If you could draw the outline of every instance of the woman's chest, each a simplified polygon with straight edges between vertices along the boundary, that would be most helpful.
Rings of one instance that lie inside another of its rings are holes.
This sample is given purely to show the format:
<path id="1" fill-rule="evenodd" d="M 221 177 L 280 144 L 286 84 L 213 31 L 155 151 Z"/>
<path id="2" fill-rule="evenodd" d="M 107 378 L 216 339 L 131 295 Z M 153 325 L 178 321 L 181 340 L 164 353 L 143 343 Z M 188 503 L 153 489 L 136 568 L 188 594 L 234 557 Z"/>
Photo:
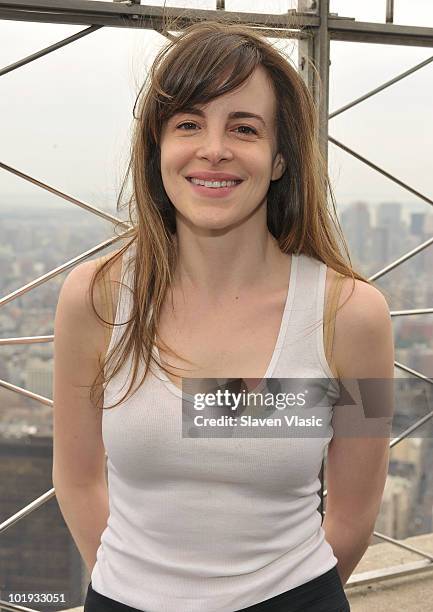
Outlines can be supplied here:
<path id="1" fill-rule="evenodd" d="M 192 304 L 187 309 L 179 307 L 172 309 L 169 302 L 163 306 L 159 326 L 159 336 L 178 356 L 172 355 L 165 348 L 158 350 L 163 366 L 172 365 L 171 373 L 165 373 L 175 385 L 181 388 L 181 377 L 202 378 L 245 378 L 260 379 L 265 376 L 274 353 L 277 340 L 280 334 L 285 306 L 286 292 L 282 291 L 272 295 L 261 296 L 253 301 L 240 298 L 233 303 L 218 307 L 210 307 L 205 304 Z M 181 371 L 176 368 L 188 368 L 190 371 Z"/>

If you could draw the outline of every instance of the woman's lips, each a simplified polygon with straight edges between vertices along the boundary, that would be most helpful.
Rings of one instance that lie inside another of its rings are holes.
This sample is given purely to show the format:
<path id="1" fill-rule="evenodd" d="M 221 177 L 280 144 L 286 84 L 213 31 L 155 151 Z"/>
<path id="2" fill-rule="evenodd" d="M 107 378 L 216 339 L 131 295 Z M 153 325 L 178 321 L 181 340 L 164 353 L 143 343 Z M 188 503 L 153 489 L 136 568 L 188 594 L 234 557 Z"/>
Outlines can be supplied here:
<path id="1" fill-rule="evenodd" d="M 232 186 L 215 188 L 216 187 L 207 187 L 202 185 L 198 185 L 192 182 L 190 179 L 186 178 L 186 179 L 197 194 L 198 195 L 202 195 L 206 197 L 217 198 L 225 197 L 234 191 L 243 181 Z"/>

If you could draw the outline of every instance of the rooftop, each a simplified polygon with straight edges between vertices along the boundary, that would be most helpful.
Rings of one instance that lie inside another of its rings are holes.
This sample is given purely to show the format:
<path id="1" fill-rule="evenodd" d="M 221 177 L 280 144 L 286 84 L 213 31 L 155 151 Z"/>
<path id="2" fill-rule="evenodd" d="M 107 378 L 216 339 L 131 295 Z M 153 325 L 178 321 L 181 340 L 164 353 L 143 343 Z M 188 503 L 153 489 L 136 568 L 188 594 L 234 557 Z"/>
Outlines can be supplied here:
<path id="1" fill-rule="evenodd" d="M 345 587 L 346 594 L 349 600 L 352 612 L 382 612 L 388 610 L 395 612 L 406 612 L 410 611 L 423 612 L 431 611 L 433 598 L 433 583 L 431 569 L 433 565 L 431 561 L 424 569 L 416 568 L 419 556 L 412 553 L 390 543 L 382 543 L 369 547 Z M 433 533 L 406 538 L 403 543 L 409 544 L 426 552 L 433 553 Z M 392 574 L 404 570 L 404 574 L 391 578 L 376 579 L 375 572 L 388 569 Z M 369 583 L 357 586 L 350 586 L 350 581 L 363 578 L 368 579 Z M 407 573 L 412 569 L 412 573 Z"/>

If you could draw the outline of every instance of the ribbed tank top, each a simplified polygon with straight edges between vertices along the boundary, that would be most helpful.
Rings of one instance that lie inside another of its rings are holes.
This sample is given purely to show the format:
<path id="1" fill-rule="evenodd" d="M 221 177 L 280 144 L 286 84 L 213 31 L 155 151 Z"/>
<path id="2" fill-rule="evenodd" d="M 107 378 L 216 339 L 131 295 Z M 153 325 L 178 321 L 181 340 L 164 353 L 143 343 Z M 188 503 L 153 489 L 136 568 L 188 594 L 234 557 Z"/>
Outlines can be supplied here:
<path id="1" fill-rule="evenodd" d="M 233 612 L 268 599 L 322 575 L 337 564 L 332 548 L 325 539 L 319 511 L 320 471 L 325 450 L 333 436 L 332 415 L 340 390 L 325 357 L 322 324 L 327 264 L 303 254 L 293 254 L 288 292 L 276 346 L 264 378 L 315 378 L 326 382 L 325 400 L 317 409 L 326 424 L 319 437 L 182 438 L 182 391 L 170 381 L 162 370 L 152 371 L 133 396 L 114 408 L 102 411 L 102 434 L 106 452 L 109 496 L 109 517 L 97 551 L 97 560 L 91 575 L 92 588 L 100 594 L 146 612 Z M 109 406 L 119 400 L 126 391 L 132 364 L 130 357 L 106 387 L 104 405 Z M 129 320 L 132 304 L 132 292 L 120 285 L 115 323 Z M 125 266 L 136 248 L 132 244 L 122 258 L 122 282 L 132 289 L 133 265 Z M 124 326 L 113 327 L 109 351 L 115 345 Z"/>

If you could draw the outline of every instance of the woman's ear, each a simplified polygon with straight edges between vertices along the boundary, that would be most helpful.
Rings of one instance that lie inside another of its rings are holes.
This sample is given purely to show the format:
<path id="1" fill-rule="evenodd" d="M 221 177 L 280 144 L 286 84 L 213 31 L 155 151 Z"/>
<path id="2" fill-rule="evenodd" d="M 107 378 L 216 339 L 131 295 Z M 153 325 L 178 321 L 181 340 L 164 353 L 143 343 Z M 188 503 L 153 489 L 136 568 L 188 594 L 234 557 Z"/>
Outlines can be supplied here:
<path id="1" fill-rule="evenodd" d="M 278 153 L 275 158 L 274 161 L 273 166 L 273 170 L 271 180 L 278 180 L 282 176 L 285 171 L 286 167 L 286 163 L 281 153 Z"/>

